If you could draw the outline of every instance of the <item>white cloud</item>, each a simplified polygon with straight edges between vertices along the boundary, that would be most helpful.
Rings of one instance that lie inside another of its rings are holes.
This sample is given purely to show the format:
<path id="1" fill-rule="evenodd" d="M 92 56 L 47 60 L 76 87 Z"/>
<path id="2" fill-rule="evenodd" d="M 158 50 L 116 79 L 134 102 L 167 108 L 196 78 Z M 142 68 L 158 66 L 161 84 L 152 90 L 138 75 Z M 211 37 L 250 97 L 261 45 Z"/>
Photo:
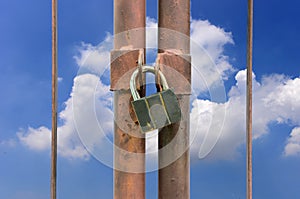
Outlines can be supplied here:
<path id="1" fill-rule="evenodd" d="M 191 118 L 191 125 L 195 127 L 197 122 L 199 128 L 197 137 L 191 148 L 192 154 L 199 154 L 199 146 L 202 146 L 199 156 L 204 157 L 211 148 L 204 148 L 212 145 L 208 143 L 216 140 L 209 140 L 217 138 L 218 131 L 214 131 L 214 129 L 222 129 L 221 135 L 210 156 L 214 158 L 231 159 L 235 157 L 238 153 L 238 148 L 245 143 L 245 122 L 246 70 L 242 70 L 237 73 L 235 77 L 236 81 L 236 85 L 231 88 L 228 101 L 224 103 L 217 103 L 206 100 L 195 100 L 194 104 L 198 103 L 198 107 L 192 109 Z M 295 94 L 299 91 L 300 83 L 299 78 L 289 79 L 282 75 L 271 75 L 263 77 L 261 84 L 256 79 L 253 73 L 253 139 L 257 139 L 270 132 L 268 126 L 271 122 L 285 123 L 300 126 L 299 114 L 300 110 L 299 101 L 299 97 Z M 299 128 L 295 128 L 292 132 L 285 149 L 285 155 L 290 155 L 299 153 L 300 139 L 299 132 Z M 222 115 L 221 109 L 225 110 L 226 114 L 224 124 L 218 121 Z M 205 136 L 209 137 L 207 143 L 202 143 Z M 213 131 L 208 129 L 213 127 Z M 217 122 L 210 124 L 216 120 Z"/>
<path id="2" fill-rule="evenodd" d="M 289 138 L 288 138 L 286 146 L 285 145 L 284 155 L 289 156 L 293 156 L 300 155 L 300 127 L 297 127 L 292 130 L 292 131 Z"/>
<path id="3" fill-rule="evenodd" d="M 109 67 L 110 61 L 110 51 L 113 47 L 113 36 L 109 33 L 108 32 L 104 40 L 98 46 L 94 46 L 91 44 L 86 43 L 82 42 L 80 46 L 78 48 L 79 55 L 74 56 L 74 60 L 75 59 L 77 64 L 80 68 L 79 69 L 79 74 L 82 71 L 86 70 L 91 73 L 93 73 L 99 75 L 103 74 L 104 70 L 108 67 Z"/>
<path id="4" fill-rule="evenodd" d="M 231 64 L 230 65 L 229 58 L 224 53 L 224 46 L 228 44 L 234 44 L 231 33 L 225 31 L 221 28 L 215 26 L 206 20 L 191 20 L 191 49 L 193 72 L 192 83 L 194 91 L 198 94 L 201 92 L 209 90 L 212 87 L 223 87 L 223 80 L 227 80 L 228 78 L 235 70 Z"/>
<path id="5" fill-rule="evenodd" d="M 300 122 L 299 112 L 300 108 L 300 78 L 290 79 L 284 76 L 280 75 L 274 75 L 272 79 L 268 78 L 264 80 L 269 84 L 273 84 L 270 82 L 273 78 L 274 79 L 278 82 L 280 82 L 280 84 L 274 85 L 276 87 L 271 91 L 269 92 L 267 96 L 264 100 L 264 102 L 272 112 L 279 115 L 280 113 L 280 117 L 277 117 L 278 121 L 285 120 L 283 121 L 291 120 L 292 122 L 293 123 L 298 125 Z"/>
<path id="6" fill-rule="evenodd" d="M 33 150 L 41 151 L 50 148 L 51 130 L 43 126 L 36 129 L 29 127 L 26 133 L 23 129 L 17 133 L 17 135 L 21 142 L 29 148 Z"/>
<path id="7" fill-rule="evenodd" d="M 211 24 L 208 20 L 192 20 L 191 23 L 191 36 L 192 40 L 205 49 L 212 58 L 214 60 L 218 59 L 218 58 L 223 56 L 224 46 L 224 45 L 229 44 L 234 44 L 232 37 L 232 33 L 228 32 L 221 28 Z"/>
<path id="8" fill-rule="evenodd" d="M 111 132 L 112 124 L 111 98 L 111 94 L 109 91 L 109 87 L 102 84 L 97 76 L 92 74 L 85 74 L 75 77 L 71 95 L 65 104 L 66 106 L 64 110 L 59 115 L 60 121 L 61 119 L 64 124 L 58 127 L 58 152 L 62 157 L 73 158 L 88 159 L 89 155 L 78 136 L 76 131 L 80 131 L 83 135 L 88 134 L 89 139 L 87 143 L 95 144 L 94 138 L 99 132 L 98 122 L 96 119 L 101 120 L 102 127 L 105 132 Z M 30 127 L 27 131 L 21 131 L 17 134 L 20 141 L 30 149 L 38 151 L 43 151 L 50 148 L 50 140 L 51 130 L 43 126 L 36 129 Z M 95 117 L 94 113 L 98 115 Z M 80 137 L 83 139 L 87 137 Z M 96 100 L 97 104 L 94 103 Z"/>
<path id="9" fill-rule="evenodd" d="M 157 35 L 158 35 L 157 31 L 158 25 L 155 19 L 148 17 L 146 19 L 146 44 L 147 48 L 152 48 L 156 50 L 154 51 L 155 53 L 158 45 Z"/>

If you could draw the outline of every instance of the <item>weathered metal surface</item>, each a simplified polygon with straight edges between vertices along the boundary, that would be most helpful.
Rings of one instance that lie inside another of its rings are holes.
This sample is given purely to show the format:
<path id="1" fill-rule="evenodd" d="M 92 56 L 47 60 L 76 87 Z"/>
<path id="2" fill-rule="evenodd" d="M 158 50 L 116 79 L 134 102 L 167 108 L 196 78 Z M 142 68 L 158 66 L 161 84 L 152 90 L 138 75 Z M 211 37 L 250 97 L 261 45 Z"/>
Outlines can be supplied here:
<path id="1" fill-rule="evenodd" d="M 114 139 L 114 143 L 116 148 L 114 152 L 114 199 L 120 199 L 145 198 L 145 173 L 144 175 L 145 167 L 145 139 L 140 132 L 139 125 L 130 119 L 130 112 L 133 112 L 132 107 L 130 103 L 131 94 L 129 90 L 124 90 L 120 91 L 114 91 L 114 103 L 115 117 L 114 130 L 115 128 Z"/>
<path id="2" fill-rule="evenodd" d="M 145 23 L 146 19 L 145 10 L 145 0 L 114 0 L 114 20 L 115 18 L 114 25 L 114 49 L 126 48 L 130 47 L 134 49 L 139 48 L 145 48 Z"/>
<path id="3" fill-rule="evenodd" d="M 143 173 L 145 170 L 145 155 L 134 155 L 137 154 L 145 154 L 145 138 L 141 136 L 140 129 L 138 124 L 134 122 L 134 120 L 131 116 L 133 112 L 130 102 L 132 100 L 130 91 L 127 90 L 114 91 L 114 110 L 115 114 L 114 137 L 114 143 L 118 150 L 114 150 L 114 198 L 117 199 L 145 198 L 145 174 Z"/>
<path id="4" fill-rule="evenodd" d="M 159 189 L 158 191 L 159 195 L 158 199 L 189 199 L 190 195 L 189 186 L 190 177 L 189 166 L 189 138 L 188 134 L 189 130 L 189 95 L 179 95 L 179 101 L 182 112 L 182 118 L 180 122 L 167 126 L 160 130 L 159 135 L 159 170 L 158 174 L 159 180 Z M 169 163 L 173 160 L 173 161 L 170 165 Z"/>
<path id="5" fill-rule="evenodd" d="M 57 0 L 52 0 L 52 125 L 51 146 L 51 170 L 50 189 L 51 199 L 56 199 L 57 169 Z"/>
<path id="6" fill-rule="evenodd" d="M 158 46 L 160 55 L 160 61 L 159 61 L 161 70 L 166 69 L 160 65 L 164 65 L 174 69 L 174 72 L 164 72 L 166 76 L 170 73 L 176 73 L 167 78 L 170 83 L 170 87 L 178 88 L 179 93 L 185 93 L 177 95 L 181 109 L 182 117 L 181 121 L 162 128 L 159 132 L 159 182 L 159 199 L 190 199 L 190 182 L 189 137 L 189 127 L 190 99 L 189 95 L 191 89 L 187 86 L 191 84 L 180 85 L 170 79 L 179 79 L 175 77 L 177 71 L 187 82 L 191 82 L 191 72 L 190 65 L 188 62 L 184 64 L 176 55 L 163 55 L 169 52 L 176 52 L 175 54 L 182 56 L 190 54 L 190 42 L 189 38 L 190 34 L 190 0 L 159 0 L 159 25 Z M 170 159 L 172 163 L 169 165 Z"/>
<path id="7" fill-rule="evenodd" d="M 111 51 L 111 71 L 110 69 L 111 74 L 110 78 L 111 84 L 111 88 L 110 88 L 112 91 L 124 89 L 128 90 L 129 88 L 129 84 L 132 72 L 136 69 L 140 51 L 139 49 L 134 49 L 136 50 L 115 50 Z M 139 89 L 139 84 L 138 87 Z"/>
<path id="8" fill-rule="evenodd" d="M 172 53 L 166 52 L 162 53 L 158 53 L 158 58 L 157 60 L 159 64 L 159 68 L 165 76 L 168 81 L 169 87 L 174 89 L 175 94 L 191 94 L 191 59 L 190 55 L 180 54 L 180 55 Z"/>
<path id="9" fill-rule="evenodd" d="M 248 24 L 247 33 L 248 31 L 247 40 L 247 92 L 246 113 L 246 127 L 247 147 L 247 180 L 246 184 L 247 188 L 247 199 L 252 199 L 252 62 L 253 40 L 253 0 L 248 0 Z"/>
<path id="10" fill-rule="evenodd" d="M 132 101 L 133 108 L 137 117 L 139 124 L 141 129 L 143 133 L 153 130 L 158 129 L 176 122 L 180 121 L 181 117 L 181 111 L 178 102 L 177 98 L 172 90 L 169 89 L 134 101 Z"/>
<path id="11" fill-rule="evenodd" d="M 129 87 L 129 79 L 126 79 L 125 72 L 130 79 L 131 74 L 130 69 L 137 65 L 138 55 L 138 51 L 133 49 L 145 49 L 145 0 L 114 0 L 114 50 L 127 50 L 132 51 L 125 54 L 120 57 L 116 54 L 123 53 L 114 51 L 111 56 L 116 59 L 113 61 L 111 69 L 112 73 L 111 78 L 112 85 L 110 89 L 114 90 L 114 113 L 115 117 L 114 130 L 114 142 L 115 146 L 114 157 L 114 199 L 145 199 L 145 155 L 145 138 L 141 136 L 139 127 L 130 116 L 134 114 L 131 104 L 132 99 Z M 139 93 L 143 94 L 144 90 Z"/>
<path id="12" fill-rule="evenodd" d="M 159 8 L 159 23 L 158 21 L 159 27 L 159 39 L 158 43 L 159 47 L 159 52 L 163 52 L 166 50 L 175 49 L 183 54 L 190 54 L 189 48 L 190 50 L 190 42 L 188 38 L 186 38 L 190 36 L 190 0 L 158 0 Z"/>

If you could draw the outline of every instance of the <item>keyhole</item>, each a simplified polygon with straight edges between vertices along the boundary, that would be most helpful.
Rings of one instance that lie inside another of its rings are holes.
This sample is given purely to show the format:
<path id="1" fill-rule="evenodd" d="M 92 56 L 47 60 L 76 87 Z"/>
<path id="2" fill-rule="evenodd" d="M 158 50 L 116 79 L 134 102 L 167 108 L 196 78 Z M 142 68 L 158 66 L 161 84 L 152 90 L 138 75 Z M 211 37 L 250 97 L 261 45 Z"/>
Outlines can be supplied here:
<path id="1" fill-rule="evenodd" d="M 157 126 L 158 127 L 162 127 L 166 125 L 167 123 L 168 125 L 168 121 L 167 114 L 165 112 L 165 108 L 160 104 L 153 104 L 150 108 L 150 113 L 152 116 L 153 121 Z"/>

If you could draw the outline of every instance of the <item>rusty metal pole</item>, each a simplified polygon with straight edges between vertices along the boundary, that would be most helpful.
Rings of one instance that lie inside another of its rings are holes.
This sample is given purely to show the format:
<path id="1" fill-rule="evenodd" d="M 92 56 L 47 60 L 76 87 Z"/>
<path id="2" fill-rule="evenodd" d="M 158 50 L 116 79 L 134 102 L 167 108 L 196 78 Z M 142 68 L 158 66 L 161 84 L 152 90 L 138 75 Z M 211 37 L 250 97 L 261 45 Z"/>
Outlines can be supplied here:
<path id="1" fill-rule="evenodd" d="M 51 199 L 56 199 L 56 195 L 57 169 L 57 0 L 52 0 L 52 131 L 51 152 L 51 180 L 50 184 L 51 188 Z"/>
<path id="2" fill-rule="evenodd" d="M 174 87 L 181 107 L 182 115 L 182 119 L 180 122 L 167 126 L 160 130 L 159 135 L 159 189 L 158 191 L 159 199 L 190 199 L 190 169 L 189 146 L 189 131 L 190 119 L 189 115 L 190 111 L 190 93 L 191 71 L 190 59 L 190 42 L 189 38 L 190 34 L 190 0 L 159 0 L 159 10 L 158 27 L 159 25 L 158 42 L 159 54 L 158 56 L 160 68 L 166 76 L 170 87 Z M 186 81 L 179 82 L 178 78 L 168 67 L 172 68 L 182 75 Z M 174 159 L 172 163 L 166 166 L 165 164 L 170 158 Z M 174 143 L 167 147 L 170 148 L 165 150 L 163 149 L 172 142 Z"/>
<path id="3" fill-rule="evenodd" d="M 114 91 L 114 113 L 115 117 L 114 128 L 114 142 L 115 146 L 114 153 L 114 199 L 145 199 L 145 138 L 141 137 L 140 128 L 130 117 L 133 112 L 131 105 L 131 94 L 129 88 L 129 78 L 125 74 L 136 68 L 141 49 L 145 52 L 145 23 L 146 19 L 145 10 L 145 0 L 114 0 L 114 49 L 111 53 L 111 90 Z M 128 155 L 130 153 L 138 155 Z"/>
<path id="4" fill-rule="evenodd" d="M 252 199 L 252 61 L 253 39 L 253 0 L 248 0 L 248 13 L 247 42 L 247 88 L 246 117 L 246 129 L 247 139 L 246 137 L 247 143 L 247 195 L 247 199 Z"/>

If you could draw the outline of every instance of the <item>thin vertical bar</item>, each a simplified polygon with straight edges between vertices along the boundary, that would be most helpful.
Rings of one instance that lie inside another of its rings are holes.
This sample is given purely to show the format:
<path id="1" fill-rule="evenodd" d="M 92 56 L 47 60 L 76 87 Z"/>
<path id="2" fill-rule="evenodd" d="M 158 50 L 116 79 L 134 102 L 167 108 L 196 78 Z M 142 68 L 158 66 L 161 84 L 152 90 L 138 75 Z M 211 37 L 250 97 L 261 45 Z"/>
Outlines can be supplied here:
<path id="1" fill-rule="evenodd" d="M 246 116 L 246 125 L 247 139 L 246 137 L 247 143 L 247 199 L 252 199 L 252 61 L 253 39 L 253 0 L 248 0 L 248 15 L 247 46 L 247 89 Z"/>
<path id="2" fill-rule="evenodd" d="M 52 130 L 51 151 L 51 199 L 56 199 L 56 193 L 57 171 L 57 0 L 52 0 Z"/>

